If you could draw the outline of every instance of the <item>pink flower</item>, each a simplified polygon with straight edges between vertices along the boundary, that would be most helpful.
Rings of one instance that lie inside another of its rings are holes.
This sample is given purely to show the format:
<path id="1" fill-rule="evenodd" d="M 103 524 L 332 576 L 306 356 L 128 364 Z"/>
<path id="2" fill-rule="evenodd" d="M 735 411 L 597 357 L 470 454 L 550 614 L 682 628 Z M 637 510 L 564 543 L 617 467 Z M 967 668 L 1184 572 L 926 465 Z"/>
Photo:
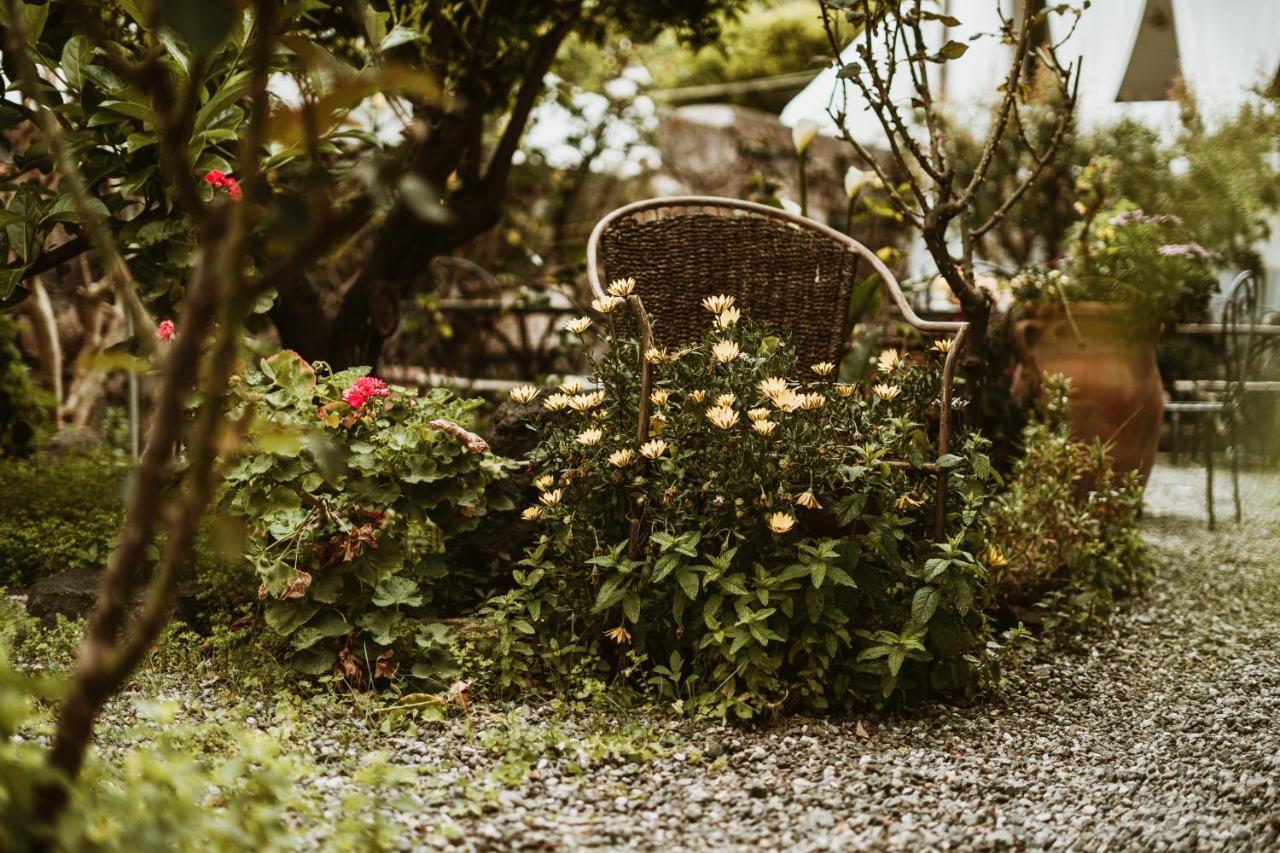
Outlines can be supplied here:
<path id="1" fill-rule="evenodd" d="M 218 170 L 210 170 L 204 177 L 205 181 L 216 188 L 221 187 L 226 179 L 227 176 L 222 172 Z"/>
<path id="2" fill-rule="evenodd" d="M 163 319 L 157 326 L 155 332 L 156 339 L 166 343 L 172 340 L 176 335 L 176 328 L 174 322 L 169 319 Z"/>
<path id="3" fill-rule="evenodd" d="M 227 191 L 230 198 L 235 201 L 240 201 L 242 197 L 242 192 L 237 180 L 233 177 L 227 177 L 223 185 Z"/>
<path id="4" fill-rule="evenodd" d="M 390 395 L 390 391 L 383 380 L 372 377 L 363 377 L 356 380 L 343 394 L 343 400 L 359 412 L 367 400 L 372 397 L 386 397 Z"/>
<path id="5" fill-rule="evenodd" d="M 1184 244 L 1168 244 L 1160 246 L 1158 250 L 1160 255 L 1170 257 L 1188 255 L 1195 255 L 1202 258 L 1209 258 L 1213 255 L 1196 242 L 1191 242 Z"/>

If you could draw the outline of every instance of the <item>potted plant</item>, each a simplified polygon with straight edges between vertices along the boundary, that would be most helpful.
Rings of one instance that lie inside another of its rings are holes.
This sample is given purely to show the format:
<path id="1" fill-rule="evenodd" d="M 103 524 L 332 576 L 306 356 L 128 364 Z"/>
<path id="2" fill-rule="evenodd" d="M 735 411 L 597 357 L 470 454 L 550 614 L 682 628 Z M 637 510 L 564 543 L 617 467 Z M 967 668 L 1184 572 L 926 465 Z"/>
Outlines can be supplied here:
<path id="1" fill-rule="evenodd" d="M 1154 461 L 1163 410 L 1162 386 L 1155 351 L 1161 335 L 1179 322 L 1203 318 L 1216 283 L 1211 254 L 1198 244 L 1178 216 L 1146 213 L 1125 201 L 1104 208 L 1103 192 L 1093 187 L 1105 184 L 1105 166 L 1090 164 L 1078 186 L 1082 197 L 1076 208 L 1085 216 L 1075 229 L 1068 254 L 1055 268 L 1033 267 L 1022 270 L 1010 283 L 1021 318 L 1010 324 L 1019 361 L 1014 378 L 1015 393 L 1025 393 L 1045 375 L 1062 374 L 1070 380 L 1072 429 L 1082 440 L 1098 439 L 1108 444 L 1117 469 L 1138 471 L 1144 484 Z"/>

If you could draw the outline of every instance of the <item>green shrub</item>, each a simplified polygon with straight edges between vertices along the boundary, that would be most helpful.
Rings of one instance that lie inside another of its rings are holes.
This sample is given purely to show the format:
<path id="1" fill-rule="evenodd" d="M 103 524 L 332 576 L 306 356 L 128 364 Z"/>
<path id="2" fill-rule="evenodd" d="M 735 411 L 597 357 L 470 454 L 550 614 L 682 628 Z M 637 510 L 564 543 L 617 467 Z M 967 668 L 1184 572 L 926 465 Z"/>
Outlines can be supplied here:
<path id="1" fill-rule="evenodd" d="M 35 448 L 42 433 L 50 427 L 53 396 L 31 384 L 30 372 L 14 342 L 16 335 L 16 323 L 4 314 L 0 314 L 0 457 L 29 455 Z"/>
<path id="2" fill-rule="evenodd" d="M 1137 528 L 1143 493 L 1135 473 L 1117 474 L 1104 445 L 1074 440 L 1069 425 L 1067 382 L 1060 377 L 1046 384 L 1046 402 L 1043 415 L 1031 421 L 1022 434 L 1025 454 L 1014 466 L 1008 489 L 993 502 L 991 516 L 1001 558 L 993 568 L 996 600 L 1019 616 L 1028 611 L 1044 621 L 1045 629 L 1078 628 L 1110 612 L 1118 597 L 1141 590 L 1150 580 L 1153 568 Z"/>
<path id="3" fill-rule="evenodd" d="M 423 396 L 386 387 L 364 368 L 332 373 L 322 366 L 319 372 L 288 350 L 265 360 L 235 380 L 231 410 L 233 418 L 252 410 L 253 422 L 246 450 L 229 469 L 219 508 L 246 521 L 249 528 L 248 558 L 260 577 L 266 624 L 292 642 L 295 666 L 314 675 L 335 671 L 355 686 L 397 673 L 400 661 L 419 659 L 416 674 L 430 676 L 428 658 L 438 639 L 420 619 L 441 597 L 476 589 L 476 579 L 446 561 L 446 546 L 451 535 L 474 526 L 487 510 L 486 488 L 512 464 L 449 434 L 449 422 L 466 425 L 477 402 L 460 400 L 441 388 Z"/>
<path id="4" fill-rule="evenodd" d="M 0 586 L 19 588 L 67 568 L 103 566 L 118 534 L 123 518 L 123 493 L 130 465 L 115 455 L 93 452 L 69 452 L 60 454 L 44 453 L 29 459 L 0 461 L 0 543 Z"/>
<path id="5" fill-rule="evenodd" d="M 102 568 L 106 563 L 116 543 L 124 520 L 124 497 L 131 465 L 127 458 L 101 447 L 58 453 L 44 452 L 25 460 L 0 460 L 0 565 L 0 587 L 19 589 L 69 568 Z M 196 541 L 190 575 L 201 588 L 202 609 L 208 615 L 229 609 L 248 598 L 242 594 L 248 574 L 241 560 L 231 559 L 216 548 L 207 524 Z"/>
<path id="6" fill-rule="evenodd" d="M 516 577 L 519 588 L 490 602 L 492 654 L 511 678 L 545 672 L 613 669 L 691 712 L 745 717 L 782 706 L 825 709 L 935 689 L 971 687 L 988 671 L 985 550 L 988 532 L 981 510 L 991 469 L 976 435 L 958 440 L 960 450 L 935 461 L 951 472 L 946 542 L 933 542 L 934 481 L 886 463 L 891 458 L 934 462 L 928 434 L 936 425 L 941 358 L 937 350 L 909 358 L 887 351 L 874 389 L 836 383 L 833 364 L 807 366 L 797 382 L 793 349 L 751 324 L 737 324 L 737 311 L 722 298 L 707 301 L 716 321 L 701 342 L 677 352 L 649 352 L 656 380 L 649 443 L 636 442 L 638 345 L 604 332 L 605 355 L 597 364 L 599 391 L 566 386 L 542 400 L 550 414 L 533 457 L 541 499 L 523 514 L 541 533 Z"/>

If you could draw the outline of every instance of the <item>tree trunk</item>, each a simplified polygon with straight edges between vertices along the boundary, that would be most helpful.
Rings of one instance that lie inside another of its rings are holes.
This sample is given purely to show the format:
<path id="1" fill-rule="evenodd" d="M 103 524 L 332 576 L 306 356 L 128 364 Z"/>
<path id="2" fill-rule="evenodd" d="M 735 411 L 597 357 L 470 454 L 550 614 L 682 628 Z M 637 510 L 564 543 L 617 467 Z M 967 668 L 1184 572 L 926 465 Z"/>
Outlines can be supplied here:
<path id="1" fill-rule="evenodd" d="M 401 301 L 411 295 L 423 280 L 431 260 L 462 245 L 496 225 L 500 217 L 500 200 L 482 188 L 470 199 L 454 200 L 450 207 L 456 217 L 446 224 L 425 222 L 401 204 L 397 204 L 379 230 L 365 267 L 345 295 L 330 328 L 327 350 L 329 362 L 336 370 L 363 364 L 376 366 L 384 343 L 399 327 Z"/>

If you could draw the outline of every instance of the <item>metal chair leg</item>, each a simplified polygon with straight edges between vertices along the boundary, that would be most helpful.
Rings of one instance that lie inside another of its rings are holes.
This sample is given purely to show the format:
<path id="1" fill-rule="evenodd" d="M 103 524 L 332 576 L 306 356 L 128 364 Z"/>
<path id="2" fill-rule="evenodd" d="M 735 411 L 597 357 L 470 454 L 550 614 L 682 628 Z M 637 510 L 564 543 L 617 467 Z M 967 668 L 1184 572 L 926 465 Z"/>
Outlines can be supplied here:
<path id="1" fill-rule="evenodd" d="M 1216 528 L 1213 481 L 1214 475 L 1213 430 L 1213 418 L 1205 417 L 1200 419 L 1204 425 L 1202 429 L 1202 441 L 1205 454 L 1206 476 L 1206 501 L 1208 517 L 1208 527 L 1211 532 Z"/>
<path id="2" fill-rule="evenodd" d="M 1233 416 L 1229 425 L 1230 459 L 1235 520 L 1238 525 L 1242 522 L 1242 505 L 1240 496 L 1239 475 L 1239 463 L 1240 449 L 1235 420 Z"/>

